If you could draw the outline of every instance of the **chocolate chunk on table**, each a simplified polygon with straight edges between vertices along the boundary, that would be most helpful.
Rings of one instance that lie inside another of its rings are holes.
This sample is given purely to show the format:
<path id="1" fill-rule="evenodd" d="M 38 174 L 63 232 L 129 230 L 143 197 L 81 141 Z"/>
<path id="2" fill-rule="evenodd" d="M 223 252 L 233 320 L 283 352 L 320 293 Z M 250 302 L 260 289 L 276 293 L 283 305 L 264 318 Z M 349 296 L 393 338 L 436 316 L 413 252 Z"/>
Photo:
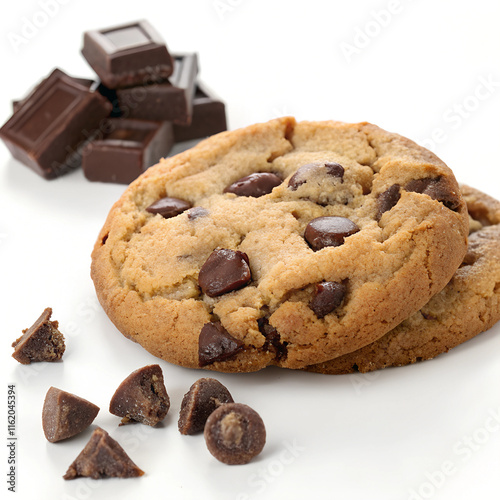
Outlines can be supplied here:
<path id="1" fill-rule="evenodd" d="M 162 371 L 159 365 L 149 365 L 134 371 L 123 381 L 117 389 L 111 400 L 109 410 L 112 414 L 123 417 L 120 425 L 126 424 L 132 421 L 154 426 L 165 418 L 168 412 L 170 405 L 170 401 L 164 383 Z"/>
<path id="2" fill-rule="evenodd" d="M 97 133 L 102 119 L 108 116 L 111 110 L 111 103 L 98 93 L 90 90 L 59 70 L 55 70 L 28 97 L 0 130 L 0 135 L 13 156 L 46 179 L 53 179 L 80 165 L 82 147 L 88 141 L 94 138 Z"/>
<path id="3" fill-rule="evenodd" d="M 49 442 L 56 442 L 71 437 L 85 430 L 93 421 L 97 415 L 100 409 L 92 403 L 71 393 L 66 392 L 54 387 L 50 387 L 46 395 L 42 412 L 42 424 L 45 436 Z"/>
<path id="4" fill-rule="evenodd" d="M 212 378 L 201 378 L 195 382 L 184 396 L 182 402 L 179 416 L 178 427 L 181 434 L 190 435 L 203 431 L 207 419 L 213 411 L 223 404 L 228 403 L 232 403 L 233 399 L 226 387 L 217 380 Z"/>
<path id="5" fill-rule="evenodd" d="M 50 362 L 60 360 L 65 350 L 65 343 L 63 334 L 58 329 L 58 321 L 49 321 L 52 314 L 52 308 L 46 308 L 41 315 L 29 329 L 23 330 L 23 335 L 15 341 L 12 345 L 15 349 L 12 357 L 22 364 L 29 364 L 32 362 L 49 361 Z"/>
<path id="6" fill-rule="evenodd" d="M 144 84 L 151 81 L 159 81 L 168 78 L 173 72 L 174 61 L 167 49 L 165 42 L 149 22 L 144 20 L 104 29 L 88 31 L 84 33 L 82 54 L 98 75 L 102 82 L 109 88 L 118 88 Z"/>
<path id="7" fill-rule="evenodd" d="M 142 476 L 144 473 L 130 458 L 121 446 L 104 430 L 100 427 L 96 428 L 86 446 L 69 467 L 63 478 L 67 480 L 82 477 L 88 477 L 94 479 L 110 477 L 128 478 Z"/>
<path id="8" fill-rule="evenodd" d="M 174 138 L 176 143 L 196 139 L 203 138 L 227 130 L 227 122 L 224 102 L 217 97 L 206 87 L 204 83 L 197 81 L 192 107 L 192 116 L 190 125 L 178 125 L 174 124 Z"/>
<path id="9" fill-rule="evenodd" d="M 170 121 L 176 124 L 189 125 L 192 119 L 193 99 L 195 91 L 195 84 L 198 71 L 197 53 L 175 55 L 175 65 L 174 72 L 168 81 L 155 83 L 129 88 L 117 89 L 116 93 L 119 107 L 124 117 L 163 121 Z"/>
<path id="10" fill-rule="evenodd" d="M 159 122 L 119 118 L 109 119 L 106 126 L 108 130 L 103 137 L 88 144 L 82 152 L 82 166 L 86 178 L 91 181 L 110 182 L 128 184 L 161 158 L 166 156 L 172 147 L 173 141 L 172 125 L 168 122 Z"/>
<path id="11" fill-rule="evenodd" d="M 228 403 L 221 406 L 210 414 L 206 422 L 204 432 L 207 447 L 211 454 L 220 461 L 229 465 L 246 464 L 261 452 L 266 442 L 266 431 L 265 426 L 260 415 L 247 405 L 236 403 Z"/>

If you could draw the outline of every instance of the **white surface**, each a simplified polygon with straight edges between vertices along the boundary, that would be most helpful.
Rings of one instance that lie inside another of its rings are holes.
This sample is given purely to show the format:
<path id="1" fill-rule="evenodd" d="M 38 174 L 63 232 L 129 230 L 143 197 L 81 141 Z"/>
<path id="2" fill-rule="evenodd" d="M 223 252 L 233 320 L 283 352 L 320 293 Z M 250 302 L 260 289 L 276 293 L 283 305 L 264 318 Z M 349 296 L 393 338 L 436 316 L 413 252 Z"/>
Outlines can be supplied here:
<path id="1" fill-rule="evenodd" d="M 2 412 L 7 413 L 7 382 L 17 385 L 17 499 L 67 499 L 148 498 L 151 493 L 168 499 L 322 498 L 386 500 L 432 498 L 449 500 L 498 498 L 500 490 L 500 325 L 431 362 L 369 374 L 333 377 L 273 369 L 246 375 L 217 375 L 237 399 L 260 412 L 267 426 L 268 442 L 261 456 L 249 465 L 231 468 L 217 462 L 207 451 L 202 436 L 184 437 L 177 432 L 177 416 L 182 396 L 196 379 L 207 373 L 179 368 L 160 361 L 173 406 L 163 426 L 154 430 L 141 425 L 118 427 L 118 419 L 107 412 L 113 390 L 134 368 L 159 361 L 118 333 L 97 304 L 89 272 L 91 247 L 108 211 L 124 186 L 88 183 L 80 171 L 48 183 L 14 160 L 2 145 L 0 149 L 0 252 L 2 272 Z M 500 83 L 499 2 L 442 0 L 320 1 L 213 0 L 181 2 L 45 0 L 58 9 L 16 53 L 12 41 L 28 20 L 44 23 L 42 1 L 2 2 L 0 10 L 2 76 L 0 82 L 0 122 L 10 115 L 10 99 L 18 98 L 56 65 L 77 77 L 94 75 L 79 53 L 83 31 L 145 17 L 160 31 L 172 51 L 198 51 L 202 78 L 226 100 L 231 129 L 285 114 L 293 114 L 300 119 L 337 119 L 350 122 L 367 120 L 421 142 L 437 136 L 433 150 L 454 169 L 457 178 L 500 198 L 499 150 Z M 90 430 L 64 443 L 49 444 L 41 430 L 41 409 L 46 390 L 53 385 L 86 398 L 102 408 L 94 423 L 108 430 L 147 474 L 138 480 L 64 481 L 61 477 L 89 438 Z M 12 359 L 10 344 L 47 306 L 51 306 L 67 339 L 67 350 L 62 363 L 21 366 Z M 8 450 L 4 443 L 1 460 L 1 498 L 8 498 L 6 478 Z M 366 44 L 347 61 L 341 44 Z M 6 417 L 1 417 L 1 434 L 6 439 Z M 368 30 L 371 36 L 363 41 L 360 32 Z"/>

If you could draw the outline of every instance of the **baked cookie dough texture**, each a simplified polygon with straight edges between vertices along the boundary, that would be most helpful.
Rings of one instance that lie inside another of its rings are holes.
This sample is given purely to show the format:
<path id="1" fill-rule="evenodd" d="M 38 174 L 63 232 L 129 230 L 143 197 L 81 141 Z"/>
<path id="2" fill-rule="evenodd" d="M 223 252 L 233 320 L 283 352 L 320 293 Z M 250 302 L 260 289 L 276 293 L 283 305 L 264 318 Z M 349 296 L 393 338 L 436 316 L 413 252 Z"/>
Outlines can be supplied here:
<path id="1" fill-rule="evenodd" d="M 437 294 L 419 311 L 413 314 L 385 336 L 363 348 L 330 361 L 310 366 L 307 370 L 327 374 L 340 374 L 356 372 L 368 372 L 392 366 L 401 366 L 433 358 L 487 330 L 500 320 L 500 202 L 476 189 L 462 185 L 461 190 L 466 201 L 471 220 L 468 250 L 461 265 L 445 288 Z"/>
<path id="2" fill-rule="evenodd" d="M 100 302 L 117 329 L 159 358 L 187 367 L 200 368 L 200 332 L 205 325 L 210 330 L 203 357 L 204 368 L 226 372 L 250 372 L 272 365 L 296 369 L 328 361 L 373 343 L 423 306 L 447 284 L 462 261 L 467 247 L 468 213 L 452 171 L 433 154 L 409 140 L 367 123 L 299 122 L 287 117 L 214 136 L 183 153 L 159 162 L 131 184 L 111 210 L 93 250 L 91 273 Z M 230 254 L 251 273 L 217 295 L 206 291 L 226 276 L 225 259 Z M 178 214 L 162 215 L 146 209 L 166 197 L 180 200 Z M 256 173 L 272 173 L 273 182 L 261 184 L 243 179 Z M 203 291 L 199 281 L 200 271 L 210 257 L 212 268 L 203 275 Z M 215 338 L 222 331 L 231 340 Z M 213 346 L 214 357 L 206 359 Z"/>

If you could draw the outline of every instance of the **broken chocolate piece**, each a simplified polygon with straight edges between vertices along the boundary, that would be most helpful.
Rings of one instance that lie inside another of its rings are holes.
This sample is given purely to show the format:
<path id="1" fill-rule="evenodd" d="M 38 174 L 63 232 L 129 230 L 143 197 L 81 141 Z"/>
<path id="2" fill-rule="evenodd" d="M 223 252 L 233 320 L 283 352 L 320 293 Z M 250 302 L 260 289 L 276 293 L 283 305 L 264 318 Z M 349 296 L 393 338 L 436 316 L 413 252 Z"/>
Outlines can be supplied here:
<path id="1" fill-rule="evenodd" d="M 99 407 L 88 401 L 75 395 L 61 390 L 54 387 L 50 387 L 46 395 L 42 412 L 42 424 L 45 436 L 49 442 L 56 442 L 73 436 L 85 430 L 93 422 L 99 411 Z"/>
<path id="2" fill-rule="evenodd" d="M 212 378 L 201 378 L 190 387 L 189 392 L 184 395 L 182 402 L 179 416 L 178 427 L 181 434 L 188 435 L 192 435 L 203 431 L 207 419 L 211 413 L 221 405 L 225 403 L 232 403 L 233 399 L 226 387 L 217 380 Z"/>
<path id="3" fill-rule="evenodd" d="M 266 430 L 262 419 L 258 413 L 247 405 L 236 403 L 229 403 L 221 406 L 208 417 L 204 431 L 204 435 L 209 452 L 218 460 L 229 465 L 245 464 L 260 453 L 264 447 L 266 440 Z"/>
<path id="4" fill-rule="evenodd" d="M 46 179 L 53 179 L 80 165 L 82 148 L 98 134 L 101 120 L 108 116 L 113 106 L 97 92 L 93 92 L 60 70 L 55 70 L 27 98 L 0 130 L 0 136 L 14 157 Z"/>
<path id="5" fill-rule="evenodd" d="M 175 56 L 175 65 L 174 72 L 168 81 L 151 83 L 137 87 L 117 89 L 116 93 L 119 107 L 124 117 L 161 121 L 169 121 L 179 125 L 190 125 L 192 120 L 193 100 L 198 70 L 197 53 L 192 53 Z"/>
<path id="6" fill-rule="evenodd" d="M 202 138 L 227 130 L 227 122 L 224 102 L 217 97 L 201 82 L 197 80 L 192 106 L 192 116 L 190 125 L 181 125 L 173 124 L 175 143 Z"/>
<path id="7" fill-rule="evenodd" d="M 68 469 L 63 478 L 67 480 L 74 479 L 80 477 L 88 477 L 94 479 L 110 477 L 128 478 L 142 476 L 144 473 L 130 458 L 124 450 L 106 431 L 101 428 L 97 427 L 94 431 L 87 444 Z"/>
<path id="8" fill-rule="evenodd" d="M 174 63 L 164 41 L 155 29 L 145 20 L 109 28 L 84 32 L 82 54 L 107 87 L 112 88 L 125 87 L 144 84 L 152 80 L 157 81 L 168 78 L 172 74 L 174 67 Z"/>
<path id="9" fill-rule="evenodd" d="M 251 280 L 251 274 L 248 257 L 245 253 L 228 249 L 218 249 L 213 251 L 200 270 L 198 280 L 200 286 L 203 292 L 210 297 L 215 297 L 241 288 L 247 285 Z"/>
<path id="10" fill-rule="evenodd" d="M 234 356 L 244 349 L 244 345 L 240 340 L 235 338 L 224 328 L 220 322 L 209 322 L 202 327 L 199 338 L 199 347 L 198 351 L 199 357 L 199 366 L 202 367 L 218 361 L 224 361 Z"/>
<path id="11" fill-rule="evenodd" d="M 315 295 L 310 304 L 310 307 L 319 319 L 320 319 L 333 311 L 338 307 L 339 307 L 343 300 L 346 292 L 346 286 L 344 283 L 336 282 L 323 282 L 316 284 L 316 288 Z"/>
<path id="12" fill-rule="evenodd" d="M 239 196 L 245 196 L 257 198 L 272 192 L 273 188 L 281 184 L 282 182 L 281 178 L 272 173 L 264 172 L 262 173 L 254 173 L 244 177 L 236 181 L 224 189 L 223 193 L 233 193 Z"/>
<path id="13" fill-rule="evenodd" d="M 123 417 L 120 425 L 126 424 L 132 421 L 154 426 L 165 418 L 168 412 L 170 405 L 169 397 L 165 387 L 162 371 L 159 365 L 149 365 L 134 371 L 122 382 L 115 392 L 111 400 L 109 410 L 112 414 Z"/>
<path id="14" fill-rule="evenodd" d="M 400 198 L 400 187 L 398 184 L 394 184 L 385 191 L 378 196 L 377 201 L 377 213 L 376 217 L 378 221 L 385 212 L 390 210 L 396 205 Z"/>
<path id="15" fill-rule="evenodd" d="M 343 182 L 344 168 L 340 164 L 333 162 L 317 163 L 312 163 L 301 166 L 289 180 L 288 187 L 294 191 L 304 184 L 313 176 L 321 173 L 323 168 L 327 175 L 338 178 Z"/>
<path id="16" fill-rule="evenodd" d="M 315 218 L 309 222 L 305 230 L 304 237 L 314 251 L 320 250 L 325 247 L 334 246 L 334 247 L 343 245 L 345 238 L 359 231 L 359 227 L 355 223 L 348 219 L 343 217 L 329 216 Z"/>
<path id="17" fill-rule="evenodd" d="M 91 181 L 108 182 L 128 184 L 134 180 L 152 165 L 156 163 L 163 157 L 167 156 L 173 144 L 173 138 L 172 125 L 167 122 L 159 122 L 119 118 L 107 120 L 108 133 L 104 134 L 102 138 L 93 141 L 84 148 L 82 155 L 82 167 L 86 178 Z"/>
<path id="18" fill-rule="evenodd" d="M 408 191 L 428 195 L 433 199 L 439 201 L 451 210 L 456 210 L 460 205 L 460 200 L 456 193 L 450 192 L 445 179 L 441 177 L 431 178 L 414 179 L 407 184 L 405 188 Z"/>
<path id="19" fill-rule="evenodd" d="M 61 359 L 65 349 L 65 343 L 63 334 L 58 329 L 58 321 L 49 321 L 52 314 L 52 308 L 46 308 L 41 315 L 29 329 L 23 330 L 23 335 L 15 341 L 12 345 L 15 349 L 12 357 L 22 364 L 27 364 L 44 361 L 52 362 Z"/>
<path id="20" fill-rule="evenodd" d="M 191 204 L 184 200 L 176 198 L 170 197 L 165 197 L 150 205 L 150 206 L 146 208 L 146 211 L 153 214 L 159 214 L 165 218 L 169 218 L 174 217 L 182 213 L 187 209 L 191 208 Z"/>

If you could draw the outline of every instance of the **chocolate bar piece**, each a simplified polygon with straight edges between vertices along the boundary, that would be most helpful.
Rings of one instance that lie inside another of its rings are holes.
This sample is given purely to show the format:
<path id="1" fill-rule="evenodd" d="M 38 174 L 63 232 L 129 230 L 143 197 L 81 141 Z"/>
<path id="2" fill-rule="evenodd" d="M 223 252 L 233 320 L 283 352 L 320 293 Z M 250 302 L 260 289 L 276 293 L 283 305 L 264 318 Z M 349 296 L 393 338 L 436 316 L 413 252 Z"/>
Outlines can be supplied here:
<path id="1" fill-rule="evenodd" d="M 137 85 L 142 85 L 150 81 L 159 81 L 168 78 L 173 72 L 173 60 L 167 49 L 165 42 L 152 26 L 147 21 L 143 20 L 128 24 L 99 30 L 87 31 L 84 35 L 82 54 L 95 71 L 106 86 L 112 89 Z"/>
<path id="2" fill-rule="evenodd" d="M 82 154 L 82 166 L 86 178 L 92 181 L 109 182 L 127 184 L 131 182 L 149 167 L 168 154 L 173 144 L 173 133 L 171 123 L 118 118 L 108 120 L 107 126 L 108 130 L 101 139 L 96 140 L 87 145 Z"/>
<path id="3" fill-rule="evenodd" d="M 116 90 L 118 105 L 124 117 L 163 121 L 170 121 L 176 124 L 189 125 L 191 121 L 196 78 L 198 71 L 198 62 L 196 53 L 176 55 L 174 72 L 167 82 L 153 83 L 143 86 Z"/>
<path id="4" fill-rule="evenodd" d="M 81 149 L 85 143 L 97 134 L 100 121 L 111 112 L 111 104 L 98 93 L 91 91 L 61 71 L 57 70 L 52 72 L 46 80 L 41 83 L 3 126 L 0 130 L 0 135 L 13 156 L 46 179 L 53 179 L 80 165 Z"/>
<path id="5" fill-rule="evenodd" d="M 203 138 L 227 130 L 227 125 L 225 109 L 225 104 L 214 95 L 203 83 L 198 81 L 196 85 L 195 93 L 193 101 L 192 116 L 191 124 L 187 126 L 183 125 L 174 125 L 174 138 L 176 143 L 196 139 Z"/>
<path id="6" fill-rule="evenodd" d="M 20 108 L 22 104 L 27 101 L 36 90 L 46 79 L 45 78 L 35 86 L 24 98 L 17 100 L 12 101 L 12 107 L 14 114 Z M 73 80 L 83 86 L 89 89 L 95 84 L 94 80 L 82 78 L 78 78 L 74 77 Z M 58 68 L 53 69 L 53 73 L 61 77 L 64 76 L 68 76 Z"/>

